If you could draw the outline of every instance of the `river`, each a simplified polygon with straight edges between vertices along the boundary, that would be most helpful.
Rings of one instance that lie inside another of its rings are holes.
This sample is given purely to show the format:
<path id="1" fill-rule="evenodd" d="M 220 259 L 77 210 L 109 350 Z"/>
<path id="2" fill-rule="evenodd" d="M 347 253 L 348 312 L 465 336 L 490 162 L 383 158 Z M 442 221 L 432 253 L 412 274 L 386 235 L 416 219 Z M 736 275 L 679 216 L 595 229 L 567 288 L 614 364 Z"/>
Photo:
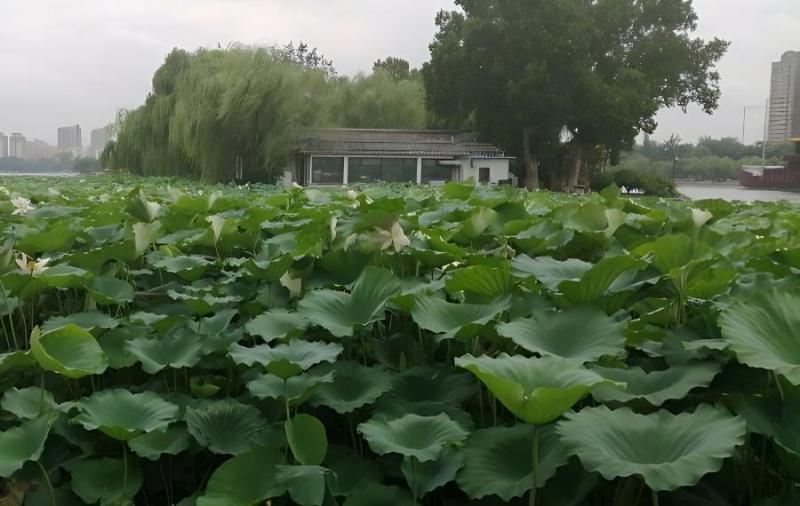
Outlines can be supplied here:
<path id="1" fill-rule="evenodd" d="M 755 201 L 772 202 L 783 200 L 793 202 L 800 202 L 800 191 L 763 189 L 759 188 L 748 188 L 740 186 L 737 182 L 677 182 L 676 186 L 679 192 L 692 199 L 712 199 L 716 198 L 731 201 L 757 202 Z"/>

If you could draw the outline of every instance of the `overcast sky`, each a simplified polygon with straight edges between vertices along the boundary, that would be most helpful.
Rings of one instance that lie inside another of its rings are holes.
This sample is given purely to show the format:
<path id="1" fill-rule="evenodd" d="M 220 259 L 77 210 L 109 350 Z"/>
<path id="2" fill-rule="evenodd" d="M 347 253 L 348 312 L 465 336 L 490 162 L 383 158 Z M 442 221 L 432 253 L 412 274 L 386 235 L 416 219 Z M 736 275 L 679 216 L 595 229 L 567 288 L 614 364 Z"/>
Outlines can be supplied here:
<path id="1" fill-rule="evenodd" d="M 339 73 L 350 74 L 370 70 L 374 60 L 390 55 L 406 58 L 416 67 L 428 58 L 427 47 L 435 32 L 434 17 L 438 9 L 454 7 L 451 0 L 34 0 L 17 1 L 3 0 L 0 30 L 0 132 L 21 132 L 29 138 L 38 138 L 55 143 L 57 127 L 80 122 L 84 132 L 84 143 L 88 143 L 88 132 L 113 120 L 118 109 L 141 105 L 150 87 L 151 75 L 172 47 L 192 49 L 237 41 L 272 45 L 301 39 L 319 47 L 333 61 Z M 800 0 L 694 0 L 700 16 L 699 36 L 717 36 L 733 42 L 729 52 L 721 64 L 723 95 L 719 111 L 711 117 L 693 109 L 686 115 L 679 111 L 665 111 L 659 115 L 660 125 L 655 138 L 662 139 L 675 132 L 688 141 L 704 135 L 741 137 L 744 106 L 761 106 L 768 96 L 770 64 L 786 50 L 800 50 Z M 761 139 L 764 109 L 748 109 L 746 141 Z"/>

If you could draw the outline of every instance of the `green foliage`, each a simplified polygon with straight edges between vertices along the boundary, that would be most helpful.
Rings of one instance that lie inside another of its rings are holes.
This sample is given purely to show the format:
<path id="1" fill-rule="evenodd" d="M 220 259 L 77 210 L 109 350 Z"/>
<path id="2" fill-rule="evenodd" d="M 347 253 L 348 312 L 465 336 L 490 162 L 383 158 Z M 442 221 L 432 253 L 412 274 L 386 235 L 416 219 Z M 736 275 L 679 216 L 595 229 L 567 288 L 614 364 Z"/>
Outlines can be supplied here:
<path id="1" fill-rule="evenodd" d="M 796 205 L 680 201 L 647 196 L 630 199 L 614 187 L 586 196 L 456 184 L 442 187 L 365 186 L 354 200 L 341 188 L 280 190 L 269 186 L 205 186 L 176 179 L 134 179 L 104 176 L 84 179 L 9 179 L 0 201 L 0 281 L 0 488 L 20 504 L 45 504 L 316 505 L 490 505 L 528 503 L 572 505 L 645 504 L 648 494 L 667 504 L 792 504 L 800 447 L 800 394 L 797 345 L 800 233 Z M 397 224 L 406 240 L 376 242 L 374 228 Z M 14 215 L 10 198 L 29 197 L 35 210 Z M 159 76 L 158 90 L 170 90 L 169 73 Z"/>
<path id="2" fill-rule="evenodd" d="M 293 145 L 304 129 L 316 127 L 383 128 L 422 128 L 426 120 L 422 83 L 408 72 L 400 76 L 391 68 L 378 68 L 369 76 L 337 77 L 332 65 L 316 48 L 291 43 L 281 47 L 265 48 L 236 44 L 224 49 L 195 51 L 173 50 L 153 76 L 153 90 L 142 107 L 121 113 L 119 138 L 100 157 L 105 168 L 143 175 L 177 175 L 197 177 L 209 182 L 252 181 L 274 181 L 286 164 Z"/>
<path id="3" fill-rule="evenodd" d="M 690 0 L 668 2 L 549 0 L 532 3 L 526 0 L 488 1 L 460 0 L 456 3 L 463 11 L 440 12 L 436 20 L 438 31 L 431 46 L 431 61 L 423 67 L 428 108 L 440 124 L 458 128 L 472 123 L 482 134 L 525 159 L 529 188 L 537 184 L 536 166 L 542 165 L 543 182 L 552 188 L 575 186 L 581 167 L 611 157 L 631 146 L 638 132 L 652 132 L 656 125 L 654 117 L 660 108 L 696 103 L 707 112 L 715 110 L 720 96 L 719 75 L 714 66 L 726 51 L 727 43 L 717 39 L 707 41 L 692 37 L 699 21 Z"/>
<path id="4" fill-rule="evenodd" d="M 654 196 L 665 197 L 674 197 L 678 195 L 675 185 L 669 180 L 657 175 L 650 174 L 645 171 L 623 168 L 607 171 L 594 177 L 591 184 L 593 190 L 599 191 L 613 184 L 620 188 L 625 188 L 627 192 L 636 192 Z"/>

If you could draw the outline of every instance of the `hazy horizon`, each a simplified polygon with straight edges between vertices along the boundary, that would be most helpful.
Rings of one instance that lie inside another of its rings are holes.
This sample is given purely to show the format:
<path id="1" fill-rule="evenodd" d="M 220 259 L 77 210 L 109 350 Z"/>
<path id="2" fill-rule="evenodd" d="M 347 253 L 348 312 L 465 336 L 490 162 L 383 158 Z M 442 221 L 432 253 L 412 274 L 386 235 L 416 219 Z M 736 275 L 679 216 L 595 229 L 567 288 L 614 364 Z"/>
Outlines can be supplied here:
<path id="1" fill-rule="evenodd" d="M 4 76 L 0 90 L 0 132 L 17 132 L 55 144 L 58 126 L 81 124 L 84 145 L 89 143 L 89 132 L 114 120 L 119 109 L 141 105 L 150 89 L 151 76 L 173 46 L 190 50 L 232 43 L 272 45 L 302 40 L 318 48 L 333 61 L 338 73 L 348 75 L 371 71 L 373 61 L 390 56 L 405 58 L 416 68 L 429 58 L 428 46 L 435 33 L 434 18 L 437 10 L 455 8 L 451 0 L 411 0 L 401 3 L 384 0 L 349 0 L 335 3 L 321 0 L 299 0 L 288 5 L 278 0 L 144 0 L 135 3 L 105 2 L 94 0 L 67 4 L 58 0 L 35 0 L 6 7 L 7 24 L 0 36 L 0 55 Z M 723 10 L 714 0 L 695 0 L 700 22 L 696 35 L 705 38 L 719 37 L 731 41 L 730 51 L 719 64 L 723 94 L 718 111 L 711 117 L 692 107 L 687 114 L 676 110 L 661 111 L 655 139 L 663 139 L 674 133 L 691 142 L 704 135 L 715 137 L 741 137 L 744 106 L 762 106 L 748 110 L 745 141 L 752 142 L 762 138 L 765 99 L 769 92 L 770 64 L 788 50 L 800 50 L 796 30 L 800 23 L 800 2 L 785 0 L 728 0 Z"/>

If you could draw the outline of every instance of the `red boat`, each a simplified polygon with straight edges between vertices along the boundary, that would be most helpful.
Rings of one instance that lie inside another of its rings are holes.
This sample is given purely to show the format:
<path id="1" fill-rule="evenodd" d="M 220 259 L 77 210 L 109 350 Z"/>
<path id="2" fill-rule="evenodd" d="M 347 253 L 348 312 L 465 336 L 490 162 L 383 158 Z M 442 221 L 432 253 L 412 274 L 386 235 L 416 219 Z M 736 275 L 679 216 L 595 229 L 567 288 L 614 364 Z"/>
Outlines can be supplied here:
<path id="1" fill-rule="evenodd" d="M 800 188 L 800 137 L 789 140 L 795 143 L 795 153 L 784 156 L 785 166 L 743 166 L 739 176 L 739 183 L 743 186 L 748 187 L 771 188 Z"/>

